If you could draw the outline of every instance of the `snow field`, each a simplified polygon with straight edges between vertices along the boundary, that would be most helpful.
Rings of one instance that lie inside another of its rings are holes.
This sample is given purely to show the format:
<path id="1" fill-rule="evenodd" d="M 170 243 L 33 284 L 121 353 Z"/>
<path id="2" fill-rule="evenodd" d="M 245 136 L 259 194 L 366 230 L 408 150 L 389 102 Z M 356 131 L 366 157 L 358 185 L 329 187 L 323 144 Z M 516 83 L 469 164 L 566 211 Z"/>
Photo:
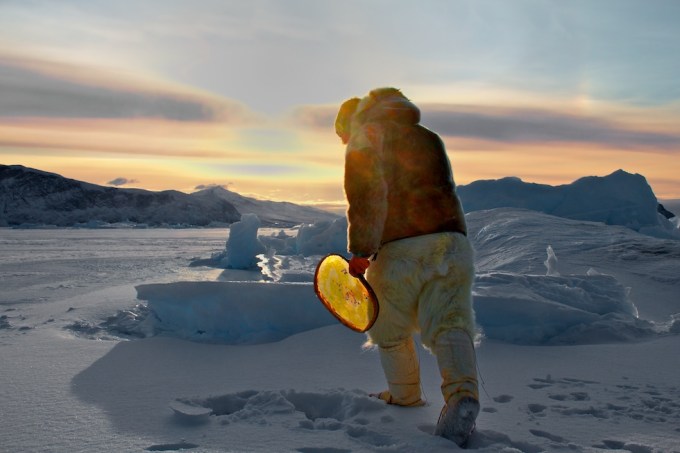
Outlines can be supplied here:
<path id="1" fill-rule="evenodd" d="M 6 451 L 84 451 L 304 452 L 308 453 L 450 451 L 457 446 L 431 434 L 442 405 L 435 359 L 419 346 L 423 390 L 429 404 L 418 408 L 390 407 L 367 396 L 385 387 L 376 351 L 360 349 L 365 337 L 339 326 L 316 302 L 309 283 L 322 246 L 341 241 L 333 222 L 302 228 L 309 236 L 296 237 L 295 231 L 262 230 L 258 240 L 270 250 L 258 256 L 258 269 L 225 269 L 213 256 L 225 254 L 225 231 L 200 230 L 88 231 L 56 230 L 0 231 L 2 291 L 0 298 L 0 398 L 0 438 Z M 559 218 L 524 210 L 500 209 L 469 214 L 468 221 L 477 253 L 476 308 L 484 335 L 477 354 L 483 383 L 478 429 L 468 448 L 482 452 L 680 452 L 680 386 L 677 379 L 680 324 L 678 320 L 680 252 L 677 242 L 650 238 L 623 228 Z M 299 252 L 298 246 L 309 246 L 310 256 Z M 286 247 L 272 252 L 274 242 Z"/>

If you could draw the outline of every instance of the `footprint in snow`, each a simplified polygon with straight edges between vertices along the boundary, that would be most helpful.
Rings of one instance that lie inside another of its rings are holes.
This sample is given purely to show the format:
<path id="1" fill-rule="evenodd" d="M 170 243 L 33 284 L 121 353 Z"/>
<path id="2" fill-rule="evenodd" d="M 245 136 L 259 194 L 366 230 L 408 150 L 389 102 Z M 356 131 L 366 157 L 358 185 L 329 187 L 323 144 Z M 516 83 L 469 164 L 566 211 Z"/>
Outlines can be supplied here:
<path id="1" fill-rule="evenodd" d="M 534 429 L 530 429 L 529 432 L 533 435 L 537 437 L 540 437 L 545 438 L 553 442 L 560 443 L 564 443 L 568 442 L 567 440 L 560 436 L 552 434 L 548 432 L 540 430 Z"/>
<path id="2" fill-rule="evenodd" d="M 532 403 L 527 406 L 530 413 L 534 415 L 541 414 L 542 416 L 544 412 L 547 408 L 547 406 L 540 404 L 536 404 Z"/>
<path id="3" fill-rule="evenodd" d="M 363 443 L 376 447 L 389 447 L 395 443 L 390 436 L 369 430 L 366 426 L 371 423 L 367 415 L 384 411 L 386 407 L 384 403 L 368 396 L 365 392 L 337 390 L 326 393 L 302 392 L 293 390 L 275 391 L 263 391 L 250 390 L 241 392 L 206 398 L 180 398 L 170 403 L 170 407 L 181 421 L 205 419 L 211 416 L 218 417 L 223 424 L 243 422 L 260 423 L 264 420 L 272 422 L 277 415 L 297 415 L 300 419 L 298 428 L 310 430 L 343 431 L 350 437 Z M 389 423 L 394 419 L 384 414 L 379 420 L 383 423 Z M 302 449 L 306 452 L 319 451 L 335 451 L 326 449 L 314 450 Z"/>
<path id="4" fill-rule="evenodd" d="M 546 388 L 546 395 L 549 399 L 563 403 L 550 406 L 551 412 L 566 416 L 574 416 L 591 417 L 598 419 L 610 419 L 629 418 L 643 422 L 659 424 L 677 424 L 680 419 L 680 402 L 677 402 L 677 388 L 652 385 L 635 385 L 628 378 L 624 378 L 625 384 L 607 384 L 598 381 L 574 378 L 554 378 L 550 374 L 545 378 L 534 378 L 529 387 L 538 391 Z M 530 415 L 541 416 L 545 414 L 545 408 L 541 409 L 541 405 L 528 405 Z M 579 390 L 586 387 L 588 391 Z"/>
<path id="5" fill-rule="evenodd" d="M 585 401 L 590 400 L 590 395 L 586 392 L 573 392 L 569 394 L 548 394 L 548 398 L 559 401 Z"/>
<path id="6" fill-rule="evenodd" d="M 351 453 L 351 450 L 335 448 L 331 447 L 303 447 L 298 449 L 295 451 L 302 453 Z"/>
<path id="7" fill-rule="evenodd" d="M 192 449 L 199 447 L 199 445 L 194 444 L 182 441 L 183 442 L 168 444 L 161 444 L 153 445 L 145 449 L 147 451 L 174 451 Z"/>
<path id="8" fill-rule="evenodd" d="M 595 448 L 610 450 L 627 451 L 633 453 L 652 453 L 653 449 L 645 445 L 631 443 L 627 443 L 623 441 L 615 440 L 603 440 L 601 444 L 592 445 Z"/>
<path id="9" fill-rule="evenodd" d="M 510 395 L 503 394 L 495 397 L 493 397 L 493 400 L 498 403 L 507 403 L 513 400 L 514 397 Z"/>

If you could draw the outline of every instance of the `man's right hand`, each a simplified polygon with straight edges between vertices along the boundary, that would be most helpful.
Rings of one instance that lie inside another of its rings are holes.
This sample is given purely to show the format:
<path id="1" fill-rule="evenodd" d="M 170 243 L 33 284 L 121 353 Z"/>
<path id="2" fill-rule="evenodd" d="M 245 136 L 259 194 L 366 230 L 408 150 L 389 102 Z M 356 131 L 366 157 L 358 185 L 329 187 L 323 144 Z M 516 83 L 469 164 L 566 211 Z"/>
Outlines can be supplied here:
<path id="1" fill-rule="evenodd" d="M 366 270 L 370 265 L 370 261 L 366 258 L 361 257 L 354 255 L 349 261 L 349 269 L 350 275 L 358 278 L 359 276 L 364 274 Z"/>

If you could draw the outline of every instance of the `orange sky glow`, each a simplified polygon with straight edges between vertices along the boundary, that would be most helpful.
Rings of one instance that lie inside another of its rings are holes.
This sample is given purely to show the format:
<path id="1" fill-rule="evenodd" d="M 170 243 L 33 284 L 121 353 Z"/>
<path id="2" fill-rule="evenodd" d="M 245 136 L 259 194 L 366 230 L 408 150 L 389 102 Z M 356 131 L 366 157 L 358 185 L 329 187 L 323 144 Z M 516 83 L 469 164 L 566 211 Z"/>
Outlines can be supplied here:
<path id="1" fill-rule="evenodd" d="M 347 97 L 362 96 L 377 86 L 397 86 L 422 110 L 422 124 L 440 134 L 446 145 L 458 184 L 513 175 L 529 182 L 559 185 L 590 175 L 604 176 L 619 169 L 644 175 L 659 199 L 680 199 L 680 94 L 677 90 L 674 50 L 680 40 L 676 28 L 665 22 L 663 11 L 651 14 L 642 2 L 632 4 L 651 15 L 640 20 L 636 7 L 599 23 L 589 3 L 576 7 L 538 1 L 520 15 L 509 9 L 502 23 L 496 10 L 506 6 L 459 0 L 448 4 L 428 1 L 422 15 L 409 15 L 408 7 L 391 13 L 391 19 L 367 3 L 367 18 L 356 18 L 354 27 L 372 31 L 361 35 L 346 23 L 345 10 L 328 5 L 295 16 L 271 3 L 272 10 L 257 9 L 260 20 L 245 24 L 237 18 L 253 13 L 247 5 L 229 2 L 208 12 L 171 1 L 165 18 L 143 18 L 150 10 L 117 10 L 118 20 L 109 19 L 105 6 L 63 9 L 51 2 L 0 5 L 0 24 L 6 36 L 0 47 L 0 163 L 22 165 L 105 186 L 118 178 L 128 182 L 118 186 L 190 192 L 211 184 L 222 185 L 246 196 L 308 204 L 341 212 L 345 203 L 342 188 L 344 149 L 332 128 L 336 110 Z M 408 36 L 424 45 L 416 46 L 388 24 L 403 14 L 423 36 Z M 636 21 L 637 33 L 619 34 L 632 21 Z M 231 33 L 222 29 L 219 21 L 235 26 Z M 142 35 L 139 30 L 151 21 L 158 21 Z M 549 13 L 552 23 L 533 20 Z M 310 43 L 325 39 L 323 51 Z M 201 28 L 189 19 L 203 17 Z M 380 49 L 380 65 L 372 55 Z"/>

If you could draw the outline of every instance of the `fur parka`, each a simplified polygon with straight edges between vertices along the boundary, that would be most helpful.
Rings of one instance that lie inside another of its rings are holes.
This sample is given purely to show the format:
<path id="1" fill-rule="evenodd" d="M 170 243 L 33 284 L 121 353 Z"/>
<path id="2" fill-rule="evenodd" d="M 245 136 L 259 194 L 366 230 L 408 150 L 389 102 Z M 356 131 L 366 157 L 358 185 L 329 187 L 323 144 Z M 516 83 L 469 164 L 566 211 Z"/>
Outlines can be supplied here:
<path id="1" fill-rule="evenodd" d="M 463 210 L 456 192 L 450 164 L 443 143 L 438 135 L 420 125 L 420 111 L 399 90 L 392 88 L 380 88 L 372 91 L 359 102 L 351 99 L 352 115 L 335 124 L 343 124 L 343 132 L 349 129 L 346 153 L 344 187 L 349 206 L 347 214 L 349 223 L 348 234 L 348 250 L 355 255 L 367 257 L 376 253 L 382 244 L 399 239 L 440 232 L 456 232 L 467 234 Z"/>

